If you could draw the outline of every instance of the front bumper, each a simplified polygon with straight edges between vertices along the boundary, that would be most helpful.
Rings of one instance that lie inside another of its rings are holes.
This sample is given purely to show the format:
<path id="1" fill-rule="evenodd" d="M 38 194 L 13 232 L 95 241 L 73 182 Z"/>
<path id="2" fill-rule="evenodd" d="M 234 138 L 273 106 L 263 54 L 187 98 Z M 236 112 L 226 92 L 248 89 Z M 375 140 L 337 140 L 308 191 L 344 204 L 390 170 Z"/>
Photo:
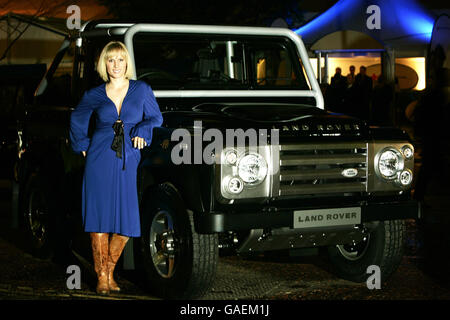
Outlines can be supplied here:
<path id="1" fill-rule="evenodd" d="M 273 212 L 266 212 L 248 213 L 244 212 L 238 213 L 195 213 L 194 218 L 195 228 L 198 233 L 202 234 L 217 233 L 229 231 L 250 230 L 250 229 L 279 228 L 286 227 L 293 228 L 294 222 L 294 210 L 281 210 Z M 377 221 L 413 219 L 420 218 L 420 207 L 418 202 L 413 200 L 406 201 L 369 203 L 362 205 L 358 205 L 361 209 L 361 223 Z M 337 208 L 337 206 L 309 208 L 306 209 L 330 209 Z M 340 208 L 354 207 L 347 205 Z M 300 210 L 306 208 L 298 208 Z"/>

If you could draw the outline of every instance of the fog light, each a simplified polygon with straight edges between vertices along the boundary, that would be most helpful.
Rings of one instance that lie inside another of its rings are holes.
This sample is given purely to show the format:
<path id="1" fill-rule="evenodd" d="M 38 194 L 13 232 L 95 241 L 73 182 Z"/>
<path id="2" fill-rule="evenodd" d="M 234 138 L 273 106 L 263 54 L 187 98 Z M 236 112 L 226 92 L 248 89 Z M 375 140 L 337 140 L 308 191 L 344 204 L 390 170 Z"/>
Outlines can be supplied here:
<path id="1" fill-rule="evenodd" d="M 413 179 L 413 177 L 412 172 L 408 170 L 405 170 L 401 172 L 398 179 L 399 181 L 402 186 L 406 186 L 410 185 Z"/>
<path id="2" fill-rule="evenodd" d="M 243 191 L 244 183 L 241 178 L 237 177 L 235 177 L 227 176 L 223 181 L 223 186 L 226 192 L 230 193 L 231 194 L 238 194 Z"/>

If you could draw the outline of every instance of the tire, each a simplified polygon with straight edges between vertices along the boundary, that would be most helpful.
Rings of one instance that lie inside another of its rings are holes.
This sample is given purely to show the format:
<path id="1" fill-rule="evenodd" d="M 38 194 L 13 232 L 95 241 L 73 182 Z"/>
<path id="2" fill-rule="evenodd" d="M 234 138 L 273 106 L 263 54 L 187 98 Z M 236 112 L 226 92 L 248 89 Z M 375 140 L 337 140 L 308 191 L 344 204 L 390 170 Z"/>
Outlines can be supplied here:
<path id="1" fill-rule="evenodd" d="M 165 299 L 194 299 L 202 297 L 210 288 L 214 280 L 216 272 L 218 259 L 218 234 L 197 234 L 194 229 L 193 215 L 187 211 L 181 198 L 175 188 L 171 184 L 165 183 L 147 193 L 148 197 L 145 201 L 141 215 L 141 227 L 142 233 L 137 246 L 137 266 L 143 273 L 149 288 L 154 294 Z"/>
<path id="2" fill-rule="evenodd" d="M 372 265 L 380 266 L 381 282 L 386 281 L 396 270 L 400 264 L 402 259 L 405 241 L 405 224 L 403 220 L 393 220 L 391 221 L 380 221 L 376 227 L 367 235 L 366 240 L 356 244 L 355 246 L 344 245 L 330 246 L 327 251 L 328 255 L 328 259 L 331 264 L 333 272 L 340 278 L 355 282 L 366 282 L 370 274 L 367 273 L 367 268 Z"/>
<path id="3" fill-rule="evenodd" d="M 35 174 L 32 174 L 29 178 L 25 188 L 24 200 L 22 209 L 24 228 L 26 239 L 25 239 L 27 248 L 33 256 L 43 259 L 51 258 L 53 255 L 53 247 L 51 243 L 51 207 L 52 205 L 50 197 L 51 194 L 49 186 L 46 180 Z"/>

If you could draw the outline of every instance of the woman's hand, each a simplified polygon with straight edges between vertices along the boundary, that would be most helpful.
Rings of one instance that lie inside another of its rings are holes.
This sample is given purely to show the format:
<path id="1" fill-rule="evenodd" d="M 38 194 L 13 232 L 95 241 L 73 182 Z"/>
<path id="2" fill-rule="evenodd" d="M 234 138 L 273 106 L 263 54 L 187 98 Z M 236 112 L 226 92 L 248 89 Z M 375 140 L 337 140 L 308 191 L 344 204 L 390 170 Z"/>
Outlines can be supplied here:
<path id="1" fill-rule="evenodd" d="M 86 151 L 82 151 L 81 154 L 82 152 L 83 157 L 86 157 Z"/>
<path id="2" fill-rule="evenodd" d="M 132 139 L 134 147 L 135 148 L 142 149 L 147 145 L 144 139 L 145 138 L 137 137 L 138 136 L 132 138 Z"/>

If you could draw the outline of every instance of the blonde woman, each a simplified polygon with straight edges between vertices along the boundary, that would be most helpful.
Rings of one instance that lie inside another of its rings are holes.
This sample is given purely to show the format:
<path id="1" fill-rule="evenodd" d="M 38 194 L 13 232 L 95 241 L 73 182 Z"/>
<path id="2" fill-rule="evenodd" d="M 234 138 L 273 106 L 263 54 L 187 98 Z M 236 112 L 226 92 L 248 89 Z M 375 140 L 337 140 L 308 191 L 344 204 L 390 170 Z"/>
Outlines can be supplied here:
<path id="1" fill-rule="evenodd" d="M 121 291 L 113 277 L 114 268 L 129 237 L 140 237 L 140 223 L 136 179 L 137 167 L 140 160 L 140 149 L 151 144 L 153 128 L 162 124 L 163 119 L 151 88 L 145 82 L 130 80 L 133 77 L 129 54 L 124 44 L 120 42 L 114 41 L 107 44 L 102 51 L 97 66 L 97 72 L 106 83 L 85 92 L 79 104 L 72 112 L 70 122 L 70 137 L 73 150 L 84 155 L 86 160 L 82 189 L 82 213 L 84 230 L 90 233 L 94 264 L 98 279 L 96 291 L 100 294 L 107 294 L 111 291 Z M 88 135 L 89 120 L 93 112 L 96 116 L 96 127 L 91 139 Z"/>

